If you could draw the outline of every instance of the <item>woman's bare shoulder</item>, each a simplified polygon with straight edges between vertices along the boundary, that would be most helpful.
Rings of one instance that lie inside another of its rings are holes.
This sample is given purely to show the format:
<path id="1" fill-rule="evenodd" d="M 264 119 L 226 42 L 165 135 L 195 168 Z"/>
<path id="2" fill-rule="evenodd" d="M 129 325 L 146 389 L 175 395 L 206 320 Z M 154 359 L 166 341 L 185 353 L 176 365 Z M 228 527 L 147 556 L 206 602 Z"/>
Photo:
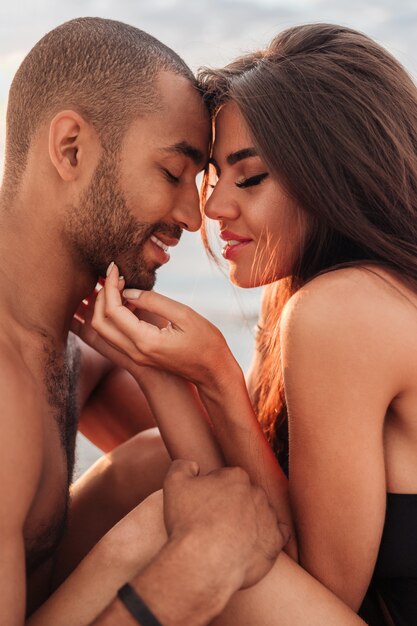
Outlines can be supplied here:
<path id="1" fill-rule="evenodd" d="M 358 323 L 362 326 L 369 324 L 373 326 L 392 324 L 393 316 L 409 324 L 417 324 L 417 294 L 393 273 L 379 266 L 367 265 L 341 268 L 317 276 L 295 293 L 286 305 L 283 315 L 283 324 L 294 323 L 316 323 L 325 328 L 340 323 Z"/>
<path id="2" fill-rule="evenodd" d="M 412 290 L 390 272 L 375 266 L 342 268 L 319 276 L 308 283 L 290 299 L 284 310 L 281 322 L 281 343 L 283 356 L 293 363 L 303 359 L 316 358 L 320 363 L 324 360 L 336 364 L 338 359 L 358 364 L 358 358 L 382 378 L 390 380 L 389 391 L 401 391 L 405 384 L 409 385 L 410 372 L 417 372 L 417 296 Z"/>
<path id="3" fill-rule="evenodd" d="M 296 370 L 302 367 L 307 371 L 326 369 L 330 378 L 342 362 L 344 372 L 354 372 L 368 379 L 372 392 L 383 383 L 384 393 L 389 399 L 409 386 L 411 371 L 414 377 L 417 370 L 417 296 L 392 274 L 378 268 L 355 268 L 351 267 L 333 271 L 319 276 L 307 284 L 290 299 L 285 308 L 281 323 L 281 344 L 284 369 L 290 365 Z"/>

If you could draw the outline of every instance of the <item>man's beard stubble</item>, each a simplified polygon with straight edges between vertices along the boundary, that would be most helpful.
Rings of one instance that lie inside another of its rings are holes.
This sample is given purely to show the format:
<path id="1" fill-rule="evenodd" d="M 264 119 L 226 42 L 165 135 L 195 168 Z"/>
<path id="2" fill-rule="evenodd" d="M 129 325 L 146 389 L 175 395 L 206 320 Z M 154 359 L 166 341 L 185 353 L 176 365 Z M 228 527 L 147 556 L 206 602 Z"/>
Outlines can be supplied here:
<path id="1" fill-rule="evenodd" d="M 143 256 L 143 247 L 153 233 L 164 233 L 179 239 L 183 230 L 177 225 L 160 222 L 152 224 L 148 222 L 140 222 L 133 217 L 127 205 L 125 197 L 120 185 L 114 156 L 103 155 L 93 175 L 90 185 L 82 196 L 78 205 L 71 208 L 67 213 L 66 233 L 75 252 L 97 278 L 105 276 L 108 265 L 113 259 L 118 266 L 120 274 L 124 276 L 126 286 L 147 290 L 153 289 L 156 278 L 155 273 L 159 266 L 155 264 L 147 264 Z"/>

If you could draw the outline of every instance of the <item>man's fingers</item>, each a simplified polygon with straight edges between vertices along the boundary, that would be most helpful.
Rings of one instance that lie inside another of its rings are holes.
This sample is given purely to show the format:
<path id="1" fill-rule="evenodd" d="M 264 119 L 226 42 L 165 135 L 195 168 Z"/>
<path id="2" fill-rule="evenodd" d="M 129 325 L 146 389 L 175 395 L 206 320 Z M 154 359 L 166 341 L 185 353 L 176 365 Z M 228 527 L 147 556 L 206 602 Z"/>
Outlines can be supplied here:
<path id="1" fill-rule="evenodd" d="M 189 478 L 194 478 L 198 476 L 200 472 L 200 469 L 198 463 L 194 461 L 184 460 L 174 460 L 171 465 L 167 473 L 165 481 L 171 482 L 171 481 L 188 479 Z"/>
<path id="2" fill-rule="evenodd" d="M 283 541 L 283 547 L 285 547 L 290 540 L 292 535 L 291 534 L 291 530 L 288 524 L 280 522 L 277 522 Z"/>

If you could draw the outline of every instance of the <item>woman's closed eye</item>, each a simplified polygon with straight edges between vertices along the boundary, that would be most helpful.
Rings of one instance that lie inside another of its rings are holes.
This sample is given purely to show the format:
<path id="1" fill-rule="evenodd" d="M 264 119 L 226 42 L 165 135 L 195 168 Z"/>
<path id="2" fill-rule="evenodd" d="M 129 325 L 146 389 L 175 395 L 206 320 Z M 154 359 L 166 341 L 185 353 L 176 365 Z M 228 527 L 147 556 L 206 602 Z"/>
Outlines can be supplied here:
<path id="1" fill-rule="evenodd" d="M 236 187 L 241 188 L 246 188 L 258 185 L 269 176 L 269 172 L 265 172 L 260 174 L 239 180 L 235 182 Z"/>

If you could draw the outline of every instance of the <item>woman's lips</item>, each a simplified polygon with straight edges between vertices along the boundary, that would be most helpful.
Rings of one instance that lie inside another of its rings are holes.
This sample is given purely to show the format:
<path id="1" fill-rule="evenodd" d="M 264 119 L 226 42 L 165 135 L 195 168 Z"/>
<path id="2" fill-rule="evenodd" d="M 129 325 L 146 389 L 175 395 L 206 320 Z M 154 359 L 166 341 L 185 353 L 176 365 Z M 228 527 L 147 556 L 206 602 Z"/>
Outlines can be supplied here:
<path id="1" fill-rule="evenodd" d="M 228 239 L 225 245 L 222 250 L 222 254 L 225 259 L 230 260 L 235 259 L 238 254 L 247 246 L 253 241 L 249 239 Z"/>
<path id="2" fill-rule="evenodd" d="M 252 239 L 243 236 L 228 230 L 221 230 L 220 236 L 226 243 L 222 250 L 222 254 L 225 259 L 230 260 L 235 259 L 243 249 L 252 243 Z"/>

